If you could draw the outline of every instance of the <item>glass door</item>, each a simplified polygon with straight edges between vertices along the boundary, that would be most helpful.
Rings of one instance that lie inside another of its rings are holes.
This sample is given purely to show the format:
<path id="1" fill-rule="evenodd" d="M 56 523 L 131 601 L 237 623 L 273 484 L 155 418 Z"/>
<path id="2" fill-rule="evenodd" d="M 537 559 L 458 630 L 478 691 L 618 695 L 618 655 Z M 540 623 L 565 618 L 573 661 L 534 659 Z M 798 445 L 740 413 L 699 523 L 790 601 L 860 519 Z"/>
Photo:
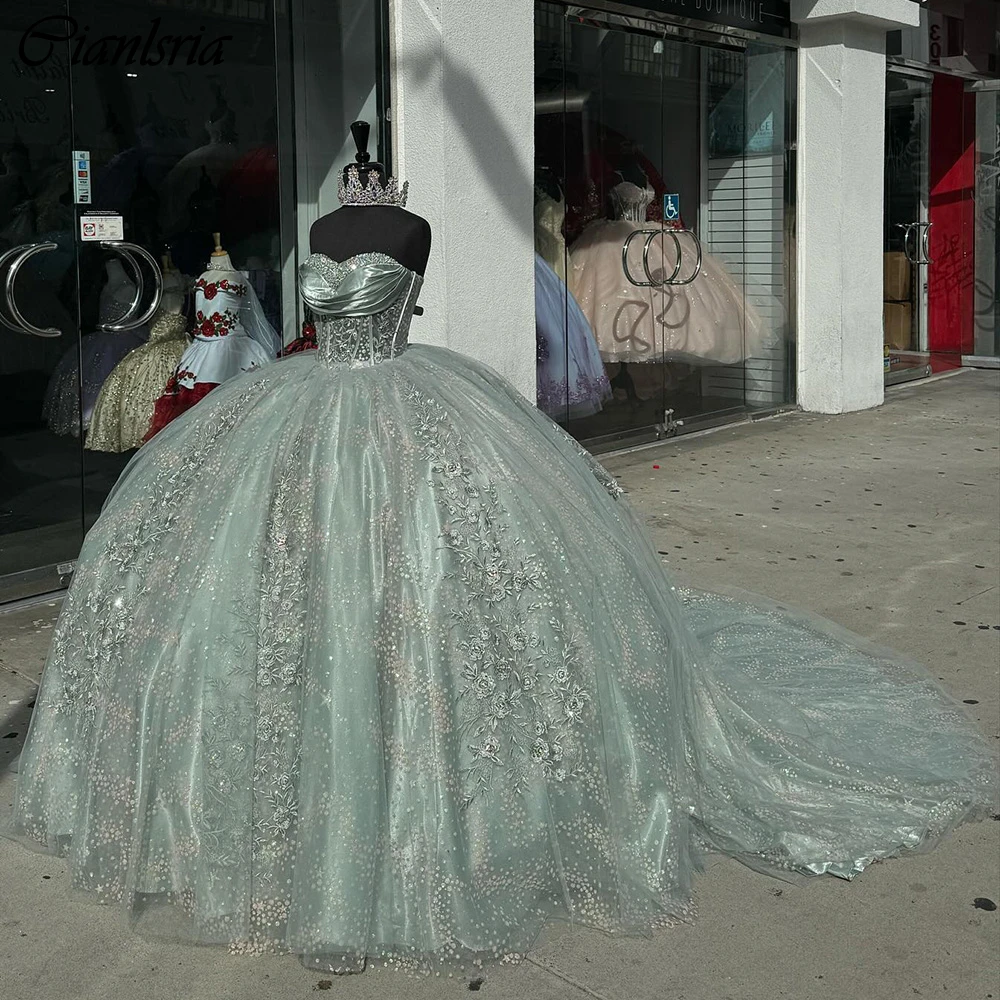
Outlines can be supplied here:
<path id="1" fill-rule="evenodd" d="M 682 38 L 667 24 L 597 13 L 585 17 L 550 2 L 536 5 L 536 302 L 539 406 L 590 447 L 599 449 L 670 434 L 786 403 L 791 389 L 789 213 L 788 94 L 795 67 L 784 48 L 729 39 Z"/>
<path id="2" fill-rule="evenodd" d="M 888 74 L 886 92 L 886 144 L 884 216 L 884 334 L 886 379 L 888 383 L 928 374 L 928 269 L 933 267 L 931 252 L 933 244 L 929 219 L 929 146 L 932 81 L 930 77 L 904 75 L 895 71 Z"/>
<path id="3" fill-rule="evenodd" d="M 183 0 L 68 0 L 61 4 L 4 3 L 2 63 L 15 78 L 0 100 L 0 136 L 6 173 L 0 176 L 0 239 L 7 254 L 0 272 L 0 305 L 5 303 L 0 372 L 4 390 L 0 407 L 0 601 L 55 589 L 66 582 L 82 540 L 134 450 L 95 429 L 109 409 L 108 392 L 129 399 L 137 374 L 120 364 L 133 351 L 175 353 L 192 323 L 190 287 L 209 261 L 217 232 L 235 264 L 252 284 L 273 327 L 282 330 L 282 262 L 295 248 L 282 243 L 281 206 L 288 203 L 278 160 L 278 122 L 290 129 L 290 87 L 278 88 L 288 69 L 283 25 L 272 3 L 219 4 L 195 14 Z M 122 405 L 117 419 L 141 435 L 151 413 Z M 159 352 L 169 326 L 174 346 Z"/>
<path id="4" fill-rule="evenodd" d="M 79 318 L 75 224 L 70 52 L 46 36 L 63 32 L 69 12 L 65 2 L 47 3 L 44 8 L 26 0 L 11 0 L 0 5 L 0 67 L 5 79 L 0 92 L 0 436 L 0 601 L 56 588 L 67 579 L 82 539 L 83 456 L 78 430 L 67 416 L 64 435 L 52 432 L 44 416 L 50 385 L 62 369 L 75 389 Z"/>

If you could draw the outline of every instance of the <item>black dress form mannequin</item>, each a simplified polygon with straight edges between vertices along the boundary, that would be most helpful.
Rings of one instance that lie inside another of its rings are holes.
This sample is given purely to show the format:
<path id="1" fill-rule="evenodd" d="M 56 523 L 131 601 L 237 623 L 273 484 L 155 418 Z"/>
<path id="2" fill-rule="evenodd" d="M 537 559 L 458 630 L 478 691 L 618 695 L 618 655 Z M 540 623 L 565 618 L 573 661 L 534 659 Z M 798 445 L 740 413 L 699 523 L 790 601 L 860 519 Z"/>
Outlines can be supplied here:
<path id="1" fill-rule="evenodd" d="M 395 205 L 347 205 L 317 220 L 310 229 L 310 250 L 314 253 L 321 253 L 335 261 L 344 261 L 359 254 L 376 252 L 386 254 L 410 270 L 423 276 L 429 258 L 431 243 L 431 229 L 426 220 Z M 356 122 L 350 127 L 358 149 L 357 163 L 345 169 L 345 180 L 348 170 L 356 169 L 361 183 L 365 188 L 373 174 L 384 187 L 388 177 L 382 164 L 371 162 L 367 150 L 370 127 L 367 122 Z"/>

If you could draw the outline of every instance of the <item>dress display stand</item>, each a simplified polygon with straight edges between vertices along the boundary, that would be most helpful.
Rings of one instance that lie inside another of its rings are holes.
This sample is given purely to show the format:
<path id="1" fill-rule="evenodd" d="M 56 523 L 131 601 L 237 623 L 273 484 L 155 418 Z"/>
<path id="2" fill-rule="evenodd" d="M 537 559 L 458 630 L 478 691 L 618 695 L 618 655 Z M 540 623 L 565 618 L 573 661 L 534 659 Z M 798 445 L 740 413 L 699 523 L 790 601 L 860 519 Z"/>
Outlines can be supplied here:
<path id="1" fill-rule="evenodd" d="M 405 209 L 406 186 L 351 165 L 334 211 L 299 269 L 299 292 L 316 317 L 318 347 L 232 377 L 135 454 L 85 540 L 53 636 L 17 775 L 11 834 L 61 857 L 65 885 L 123 909 L 139 926 L 251 957 L 291 951 L 311 970 L 337 974 L 379 968 L 462 977 L 483 965 L 522 961 L 549 924 L 639 936 L 693 917 L 694 875 L 716 854 L 787 879 L 831 874 L 848 880 L 880 860 L 931 848 L 957 826 L 997 811 L 996 750 L 927 670 L 815 616 L 753 597 L 698 593 L 674 581 L 621 483 L 499 373 L 459 352 L 408 341 L 430 247 L 430 225 Z M 236 291 L 219 287 L 224 267 L 198 281 L 199 310 Z M 612 939 L 609 963 L 627 953 Z"/>
<path id="2" fill-rule="evenodd" d="M 590 324 L 565 284 L 566 266 L 566 250 L 563 232 L 565 202 L 539 190 L 536 197 L 535 216 L 535 297 L 537 364 L 537 399 L 539 407 L 554 419 L 561 420 L 581 418 L 598 413 L 612 394 L 610 383 Z"/>
<path id="3" fill-rule="evenodd" d="M 735 281 L 720 260 L 702 251 L 691 234 L 679 231 L 674 239 L 661 223 L 647 220 L 647 210 L 654 196 L 653 189 L 627 181 L 617 184 L 610 194 L 616 218 L 591 223 L 571 247 L 568 286 L 594 331 L 602 359 L 609 365 L 624 364 L 637 366 L 632 374 L 637 384 L 650 383 L 645 394 L 654 395 L 663 376 L 652 370 L 648 379 L 638 366 L 668 363 L 737 365 L 752 357 L 758 357 L 776 342 L 776 333 L 747 298 L 746 290 Z"/>
<path id="4" fill-rule="evenodd" d="M 156 404 L 146 440 L 152 437 L 218 386 L 240 373 L 269 364 L 276 359 L 280 350 L 280 338 L 268 322 L 246 274 L 235 269 L 228 253 L 222 248 L 219 233 L 213 233 L 215 247 L 207 268 L 194 283 L 195 311 L 192 342 L 185 351 Z"/>

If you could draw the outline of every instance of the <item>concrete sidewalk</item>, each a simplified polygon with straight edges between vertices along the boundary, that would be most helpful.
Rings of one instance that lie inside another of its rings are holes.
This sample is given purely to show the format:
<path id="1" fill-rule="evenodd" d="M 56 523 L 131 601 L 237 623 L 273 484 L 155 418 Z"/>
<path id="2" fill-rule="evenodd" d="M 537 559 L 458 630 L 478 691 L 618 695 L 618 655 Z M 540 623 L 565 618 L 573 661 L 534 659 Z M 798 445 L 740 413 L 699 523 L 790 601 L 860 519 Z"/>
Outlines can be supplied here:
<path id="1" fill-rule="evenodd" d="M 995 739 L 1000 727 L 1000 373 L 965 372 L 940 381 L 894 389 L 878 411 L 832 418 L 797 414 L 611 458 L 606 463 L 627 488 L 675 574 L 699 587 L 738 586 L 821 613 L 859 633 L 926 662 Z M 718 862 L 696 881 L 697 923 L 636 941 L 559 928 L 547 933 L 528 964 L 489 973 L 477 994 L 495 1000 L 526 996 L 532 1000 L 904 1000 L 915 997 L 1000 1000 L 1000 911 L 974 906 L 977 897 L 1000 902 L 1000 821 L 963 828 L 932 854 L 875 866 L 852 883 L 821 879 L 801 888 L 774 881 L 730 862 Z M 319 990 L 343 998 L 402 1000 L 468 995 L 470 985 L 463 978 L 415 981 L 385 973 L 331 980 L 306 972 L 292 957 L 232 958 L 223 952 L 150 942 L 131 935 L 119 914 L 68 895 L 63 863 L 0 840 L 0 1000 L 135 1000 L 304 998 Z M 0 802 L 0 824 L 10 808 L 14 778 L 7 769 L 20 747 L 57 607 L 41 606 L 0 616 Z"/>

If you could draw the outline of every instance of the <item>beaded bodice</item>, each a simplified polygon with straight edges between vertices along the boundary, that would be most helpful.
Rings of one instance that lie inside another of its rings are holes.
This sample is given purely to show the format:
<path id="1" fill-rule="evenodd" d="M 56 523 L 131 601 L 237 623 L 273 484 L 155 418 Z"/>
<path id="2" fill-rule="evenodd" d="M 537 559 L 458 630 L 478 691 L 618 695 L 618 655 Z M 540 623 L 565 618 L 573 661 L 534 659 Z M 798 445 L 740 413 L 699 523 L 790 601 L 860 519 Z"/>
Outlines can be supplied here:
<path id="1" fill-rule="evenodd" d="M 610 196 L 616 218 L 633 222 L 641 223 L 647 221 L 647 209 L 656 196 L 654 190 L 649 186 L 641 188 L 630 182 L 623 182 L 615 186 L 611 191 Z"/>
<path id="2" fill-rule="evenodd" d="M 406 348 L 410 324 L 423 278 L 385 254 L 365 252 L 340 263 L 317 253 L 309 256 L 299 268 L 299 284 L 303 299 L 316 316 L 318 358 L 324 364 L 364 367 L 395 358 Z"/>
<path id="3" fill-rule="evenodd" d="M 147 343 L 151 344 L 178 339 L 185 339 L 187 323 L 185 316 L 181 313 L 172 312 L 160 309 L 150 326 L 150 334 Z"/>

